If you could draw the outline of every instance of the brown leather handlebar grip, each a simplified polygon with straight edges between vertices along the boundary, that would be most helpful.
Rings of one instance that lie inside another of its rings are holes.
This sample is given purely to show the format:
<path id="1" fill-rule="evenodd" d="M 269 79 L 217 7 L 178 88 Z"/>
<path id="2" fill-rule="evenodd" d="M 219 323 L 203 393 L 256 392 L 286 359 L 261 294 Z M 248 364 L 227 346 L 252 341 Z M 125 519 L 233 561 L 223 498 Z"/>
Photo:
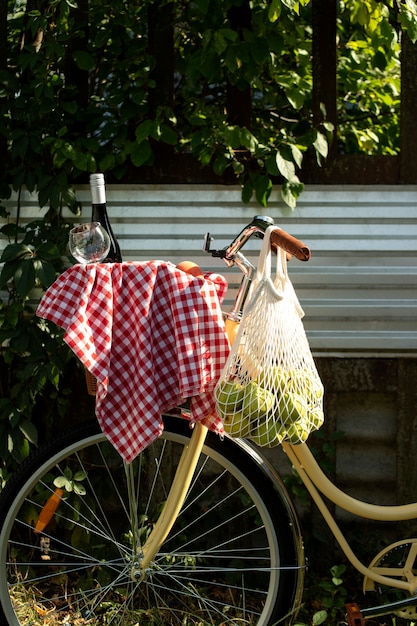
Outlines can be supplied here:
<path id="1" fill-rule="evenodd" d="M 291 255 L 302 261 L 308 261 L 311 256 L 311 251 L 309 247 L 301 241 L 280 228 L 278 228 L 270 233 L 271 246 L 274 248 L 281 248 Z"/>

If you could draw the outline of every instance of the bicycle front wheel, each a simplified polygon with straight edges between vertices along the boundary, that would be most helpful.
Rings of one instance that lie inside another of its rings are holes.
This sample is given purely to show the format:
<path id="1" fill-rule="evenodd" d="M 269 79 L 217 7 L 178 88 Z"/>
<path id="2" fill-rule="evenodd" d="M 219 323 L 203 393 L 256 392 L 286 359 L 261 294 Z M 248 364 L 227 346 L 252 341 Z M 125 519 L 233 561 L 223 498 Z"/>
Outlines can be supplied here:
<path id="1" fill-rule="evenodd" d="M 183 447 L 188 444 L 191 431 L 186 421 L 167 417 L 163 436 L 149 447 L 127 468 L 100 430 L 96 421 L 77 427 L 41 448 L 21 466 L 0 497 L 0 622 L 10 626 L 43 624 L 112 625 L 134 626 L 140 623 L 153 625 L 254 624 L 265 626 L 276 623 L 292 610 L 302 572 L 296 535 L 285 495 L 276 491 L 259 464 L 236 443 L 209 433 L 185 502 L 172 530 L 144 576 L 139 580 L 133 575 L 140 555 L 134 547 L 145 540 L 162 509 Z M 45 523 L 45 502 L 59 504 L 53 515 L 46 515 L 46 528 L 39 527 L 40 518 Z"/>

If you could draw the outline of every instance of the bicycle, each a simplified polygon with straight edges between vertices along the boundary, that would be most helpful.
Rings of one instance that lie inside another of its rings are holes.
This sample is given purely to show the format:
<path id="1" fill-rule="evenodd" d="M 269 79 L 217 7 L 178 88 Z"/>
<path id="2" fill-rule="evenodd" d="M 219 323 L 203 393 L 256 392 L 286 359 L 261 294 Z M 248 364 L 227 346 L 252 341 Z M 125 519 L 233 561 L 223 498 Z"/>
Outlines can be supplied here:
<path id="1" fill-rule="evenodd" d="M 164 433 L 127 466 L 102 433 L 96 420 L 76 426 L 36 450 L 9 480 L 0 498 L 0 621 L 11 626 L 37 624 L 47 617 L 55 624 L 121 624 L 131 626 L 138 624 L 255 624 L 265 626 L 292 621 L 301 603 L 305 570 L 303 541 L 296 511 L 280 477 L 253 443 L 227 436 L 222 440 L 198 422 L 192 431 L 184 418 L 188 409 L 184 405 L 164 416 Z M 319 492 L 346 510 L 369 519 L 396 521 L 417 518 L 417 503 L 390 507 L 366 504 L 343 493 L 323 474 L 305 442 L 295 446 L 282 442 L 282 446 L 347 557 L 365 579 L 364 588 L 369 591 L 379 585 L 404 592 L 409 596 L 388 605 L 359 611 L 356 605 L 346 610 L 349 624 L 361 624 L 363 618 L 393 612 L 415 619 L 417 579 L 415 566 L 417 539 L 403 540 L 385 548 L 367 568 L 353 553 Z M 256 269 L 240 251 L 250 237 L 260 237 L 273 220 L 258 216 L 224 250 L 211 250 L 211 237 L 206 235 L 205 250 L 244 272 L 234 304 L 226 319 L 226 330 L 232 339 Z M 305 261 L 310 256 L 308 247 L 278 228 L 273 234 L 272 242 Z"/>

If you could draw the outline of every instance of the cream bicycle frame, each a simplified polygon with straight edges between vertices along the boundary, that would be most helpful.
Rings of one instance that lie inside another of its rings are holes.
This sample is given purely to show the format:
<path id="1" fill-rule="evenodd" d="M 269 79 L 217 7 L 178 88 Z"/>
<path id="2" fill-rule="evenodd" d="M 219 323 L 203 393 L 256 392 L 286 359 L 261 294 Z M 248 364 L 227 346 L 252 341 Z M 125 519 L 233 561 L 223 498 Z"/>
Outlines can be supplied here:
<path id="1" fill-rule="evenodd" d="M 409 580 L 394 578 L 388 574 L 382 574 L 380 568 L 371 569 L 363 564 L 354 553 L 329 510 L 319 492 L 339 507 L 355 515 L 368 519 L 393 522 L 417 518 L 417 503 L 391 506 L 370 504 L 357 499 L 350 496 L 335 486 L 323 473 L 308 447 L 305 443 L 294 446 L 284 442 L 281 445 L 300 477 L 344 553 L 351 563 L 361 574 L 377 583 L 404 590 L 414 595 L 417 589 L 417 578 L 410 571 Z M 385 571 L 389 572 L 389 568 Z"/>
<path id="2" fill-rule="evenodd" d="M 305 443 L 294 445 L 284 442 L 281 446 L 301 479 L 345 555 L 351 563 L 364 577 L 381 584 L 409 592 L 412 596 L 417 594 L 417 578 L 411 570 L 412 564 L 408 566 L 407 575 L 401 576 L 402 572 L 389 568 L 367 567 L 357 558 L 322 498 L 322 494 L 337 506 L 354 515 L 373 520 L 393 522 L 417 518 L 417 503 L 390 506 L 367 503 L 350 496 L 341 490 L 323 473 L 308 447 Z M 163 510 L 147 540 L 138 550 L 137 568 L 132 569 L 132 578 L 137 579 L 145 576 L 146 571 L 172 528 L 184 502 L 206 439 L 207 428 L 197 422 L 188 444 L 184 448 L 174 479 Z M 234 340 L 238 324 L 234 317 L 228 317 L 224 325 L 231 344 Z M 406 562 L 417 557 L 417 541 Z M 392 578 L 395 573 L 398 577 Z"/>

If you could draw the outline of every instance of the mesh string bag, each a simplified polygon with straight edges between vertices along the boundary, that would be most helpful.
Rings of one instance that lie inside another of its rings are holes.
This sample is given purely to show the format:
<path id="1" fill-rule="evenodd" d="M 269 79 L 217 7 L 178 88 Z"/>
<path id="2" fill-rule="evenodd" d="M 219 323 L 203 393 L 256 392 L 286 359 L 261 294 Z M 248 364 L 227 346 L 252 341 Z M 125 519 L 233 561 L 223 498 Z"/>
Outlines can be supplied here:
<path id="1" fill-rule="evenodd" d="M 323 424 L 323 386 L 317 371 L 301 319 L 304 315 L 287 272 L 286 255 L 282 248 L 276 253 L 271 251 L 270 234 L 277 227 L 273 226 L 266 230 L 260 255 L 256 277 L 244 309 L 236 338 L 215 389 L 216 409 L 224 424 L 225 429 L 231 436 L 249 438 L 258 445 L 272 447 L 286 441 L 294 445 L 305 441 L 312 430 L 317 429 Z M 275 262 L 274 276 L 270 276 L 272 256 Z"/>

